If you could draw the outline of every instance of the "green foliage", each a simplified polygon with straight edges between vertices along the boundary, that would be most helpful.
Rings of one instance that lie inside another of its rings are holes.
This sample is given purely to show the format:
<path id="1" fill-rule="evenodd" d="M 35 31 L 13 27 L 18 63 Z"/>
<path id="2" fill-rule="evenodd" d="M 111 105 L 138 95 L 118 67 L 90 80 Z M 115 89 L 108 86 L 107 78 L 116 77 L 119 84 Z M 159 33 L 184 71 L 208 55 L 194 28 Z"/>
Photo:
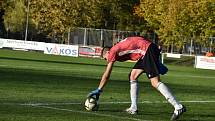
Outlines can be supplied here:
<path id="1" fill-rule="evenodd" d="M 180 47 L 186 40 L 174 39 L 174 36 L 184 36 L 195 39 L 195 41 L 203 42 L 206 40 L 200 39 L 198 39 L 202 36 L 210 37 L 215 35 L 214 31 L 215 21 L 214 23 L 215 17 L 215 5 L 214 0 L 141 0 L 140 3 L 138 10 L 137 9 L 136 14 L 145 18 L 150 25 L 152 29 L 156 29 L 164 43 L 169 44 L 173 42 L 179 45 Z"/>
<path id="2" fill-rule="evenodd" d="M 131 30 L 136 30 L 135 24 L 139 24 L 146 21 L 144 21 L 137 16 L 133 14 L 133 7 L 136 2 L 128 0 L 123 2 L 119 0 L 90 0 L 92 1 L 84 0 L 63 0 L 59 1 L 53 0 L 30 0 L 30 12 L 29 16 L 31 24 L 34 24 L 39 32 L 48 32 L 50 36 L 56 33 L 62 36 L 67 32 L 72 29 L 78 27 L 86 27 L 99 28 L 112 29 Z M 10 25 L 15 29 L 25 28 L 24 24 L 26 17 L 25 9 L 27 9 L 27 4 L 24 4 L 24 0 L 17 1 L 7 1 L 6 9 L 5 23 L 8 28 Z M 10 23 L 24 23 L 19 26 L 12 25 Z M 9 20 L 13 17 L 13 21 Z"/>
<path id="3" fill-rule="evenodd" d="M 189 42 L 191 38 L 196 42 L 205 43 L 208 39 L 202 39 L 202 36 L 208 37 L 215 36 L 215 5 L 214 0 L 139 0 L 141 1 L 133 0 L 70 0 L 62 0 L 58 1 L 54 0 L 29 0 L 30 4 L 29 23 L 30 27 L 38 32 L 48 33 L 49 36 L 58 35 L 63 38 L 66 33 L 73 30 L 73 28 L 82 27 L 94 28 L 127 30 L 134 31 L 144 31 L 148 29 L 156 30 L 164 44 L 169 45 L 173 43 L 178 47 L 181 48 L 185 42 Z M 0 9 L 5 10 L 4 21 L 5 28 L 14 32 L 24 30 L 26 25 L 27 0 L 4 0 L 0 2 Z M 182 36 L 190 39 L 177 39 Z"/>
<path id="4" fill-rule="evenodd" d="M 0 3 L 0 11 L 5 9 L 5 5 L 7 0 L 1 0 Z"/>
<path id="5" fill-rule="evenodd" d="M 4 18 L 4 22 L 6 29 L 13 32 L 22 31 L 26 28 L 23 27 L 25 27 L 26 19 L 26 11 L 24 3 L 24 0 L 18 0 L 14 1 L 7 1 L 8 6 L 4 6 L 6 7 L 5 10 L 5 14 L 3 18 Z"/>
<path id="6" fill-rule="evenodd" d="M 98 14 L 99 13 L 97 7 L 100 3 L 100 1 L 98 0 L 91 0 L 90 2 L 86 0 L 63 0 L 59 1 L 53 0 L 31 0 L 30 9 L 31 7 L 31 13 L 32 19 L 38 30 L 49 33 L 49 35 L 53 35 L 58 34 L 62 38 L 64 34 L 77 27 L 96 27 L 100 21 Z"/>

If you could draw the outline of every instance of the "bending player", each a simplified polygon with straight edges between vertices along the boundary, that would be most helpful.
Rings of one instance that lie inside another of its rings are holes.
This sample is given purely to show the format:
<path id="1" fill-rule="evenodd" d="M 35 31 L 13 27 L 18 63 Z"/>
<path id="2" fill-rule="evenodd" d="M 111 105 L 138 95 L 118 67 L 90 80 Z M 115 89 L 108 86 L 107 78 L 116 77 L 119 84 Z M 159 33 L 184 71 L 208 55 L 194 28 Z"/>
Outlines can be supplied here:
<path id="1" fill-rule="evenodd" d="M 126 110 L 127 113 L 132 114 L 137 114 L 138 110 L 137 104 L 138 96 L 138 78 L 142 73 L 146 73 L 147 77 L 150 79 L 152 86 L 158 90 L 167 100 L 174 108 L 174 111 L 171 120 L 175 120 L 178 119 L 181 114 L 186 111 L 186 108 L 181 104 L 176 99 L 169 89 L 164 83 L 160 81 L 160 74 L 166 74 L 168 70 L 164 65 L 160 63 L 159 58 L 160 54 L 160 50 L 157 45 L 148 40 L 143 38 L 144 37 L 128 37 L 115 45 L 109 50 L 104 49 L 103 54 L 102 54 L 105 59 L 107 59 L 108 64 L 107 65 L 105 72 L 104 72 L 99 85 L 97 89 L 88 94 L 88 98 L 89 97 L 95 96 L 98 100 L 101 93 L 104 87 L 107 83 L 111 74 L 112 68 L 114 64 L 115 61 L 123 61 L 130 60 L 137 61 L 133 68 L 132 69 L 129 76 L 130 84 L 130 88 L 131 106 L 127 109 Z"/>

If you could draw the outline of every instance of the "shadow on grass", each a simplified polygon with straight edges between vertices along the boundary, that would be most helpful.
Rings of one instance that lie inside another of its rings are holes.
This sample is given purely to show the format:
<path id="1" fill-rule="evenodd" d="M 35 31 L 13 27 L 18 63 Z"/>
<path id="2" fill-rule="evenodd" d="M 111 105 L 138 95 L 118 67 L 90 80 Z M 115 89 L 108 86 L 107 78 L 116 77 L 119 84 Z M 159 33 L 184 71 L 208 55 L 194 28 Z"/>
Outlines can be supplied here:
<path id="1" fill-rule="evenodd" d="M 86 62 L 87 63 L 83 62 L 75 62 L 61 61 L 47 60 L 29 59 L 19 58 L 5 57 L 0 57 L 0 60 L 13 60 L 24 61 L 39 62 L 55 63 L 58 64 L 69 64 L 82 65 L 86 65 L 97 66 L 101 67 L 99 66 L 106 67 L 106 63 L 102 64 L 99 64 L 95 62 L 96 63 L 92 63 Z M 127 68 L 131 69 L 129 68 L 131 67 L 127 67 L 124 65 L 122 66 L 118 65 L 114 65 L 114 67 Z"/>

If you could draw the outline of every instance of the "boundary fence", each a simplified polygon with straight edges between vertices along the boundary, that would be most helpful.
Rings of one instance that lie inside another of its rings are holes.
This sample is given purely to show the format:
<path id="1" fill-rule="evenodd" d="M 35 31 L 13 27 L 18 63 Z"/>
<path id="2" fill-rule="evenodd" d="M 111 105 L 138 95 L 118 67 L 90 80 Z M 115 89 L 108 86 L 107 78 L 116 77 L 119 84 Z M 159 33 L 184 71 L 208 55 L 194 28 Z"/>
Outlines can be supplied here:
<path id="1" fill-rule="evenodd" d="M 132 31 L 109 30 L 105 29 L 82 28 L 81 28 L 77 28 L 73 30 L 67 30 L 70 31 L 66 33 L 62 36 L 59 36 L 57 33 L 50 36 L 45 35 L 40 33 L 40 34 L 36 36 L 34 31 L 29 30 L 28 37 L 28 41 L 35 41 L 51 43 L 65 44 L 72 45 L 88 46 L 93 47 L 103 47 L 107 46 L 110 47 L 112 46 L 121 40 L 129 36 L 138 35 L 142 35 L 146 34 L 144 33 Z M 205 43 L 201 43 L 192 38 L 188 38 L 183 36 L 173 36 L 172 39 L 173 40 L 170 44 L 163 47 L 163 52 L 168 53 L 173 53 L 191 55 L 203 55 L 207 52 L 214 52 L 215 50 L 215 37 L 211 37 L 207 38 L 206 37 L 202 37 L 199 39 L 204 39 Z M 3 37 L 0 35 L 1 38 L 13 39 L 24 40 L 25 36 L 24 37 L 24 32 L 16 33 L 7 32 Z M 155 33 L 151 33 L 150 37 L 153 41 L 157 41 L 157 34 Z M 182 41 L 184 42 L 182 46 L 180 47 L 179 48 L 175 41 Z"/>

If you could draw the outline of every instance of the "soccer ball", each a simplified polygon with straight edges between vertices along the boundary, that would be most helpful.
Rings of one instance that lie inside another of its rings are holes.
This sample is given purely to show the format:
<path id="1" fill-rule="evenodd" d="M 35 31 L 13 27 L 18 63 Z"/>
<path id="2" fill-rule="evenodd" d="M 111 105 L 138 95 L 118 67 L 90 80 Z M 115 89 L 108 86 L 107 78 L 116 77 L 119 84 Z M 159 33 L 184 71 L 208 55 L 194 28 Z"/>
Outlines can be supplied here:
<path id="1" fill-rule="evenodd" d="M 94 111 L 98 110 L 98 103 L 96 99 L 97 98 L 91 97 L 90 97 L 86 99 L 85 104 L 85 109 L 89 111 Z"/>

